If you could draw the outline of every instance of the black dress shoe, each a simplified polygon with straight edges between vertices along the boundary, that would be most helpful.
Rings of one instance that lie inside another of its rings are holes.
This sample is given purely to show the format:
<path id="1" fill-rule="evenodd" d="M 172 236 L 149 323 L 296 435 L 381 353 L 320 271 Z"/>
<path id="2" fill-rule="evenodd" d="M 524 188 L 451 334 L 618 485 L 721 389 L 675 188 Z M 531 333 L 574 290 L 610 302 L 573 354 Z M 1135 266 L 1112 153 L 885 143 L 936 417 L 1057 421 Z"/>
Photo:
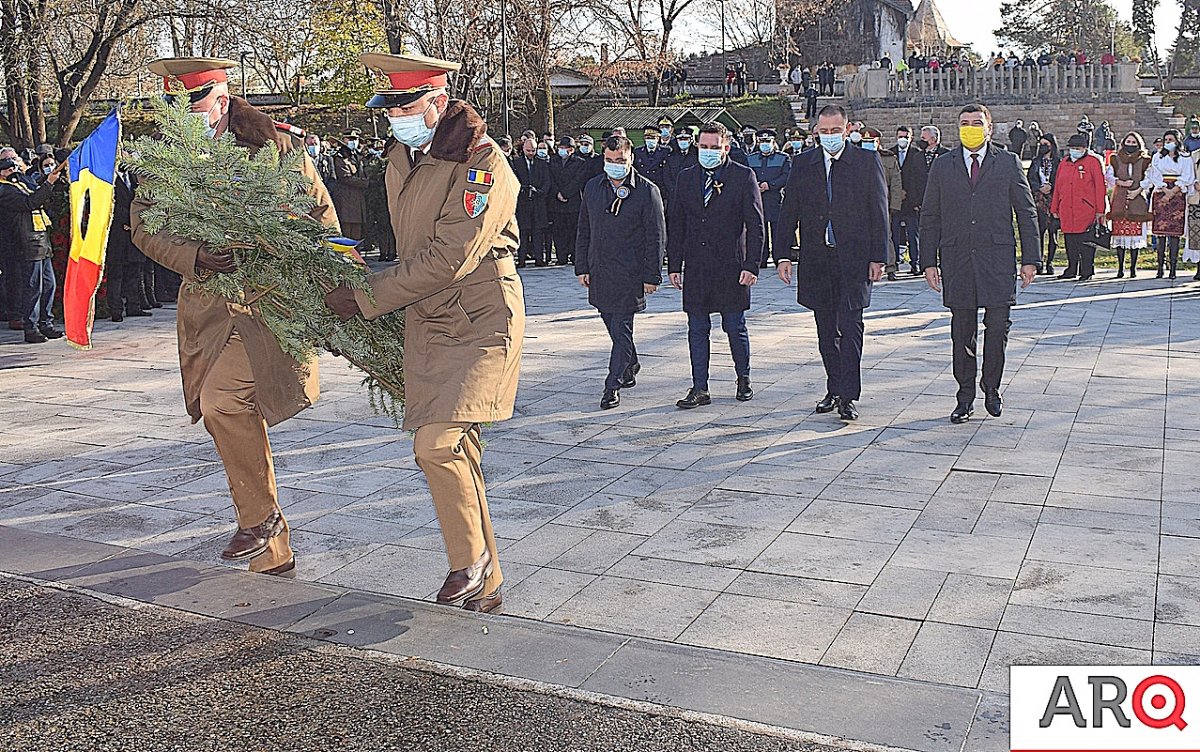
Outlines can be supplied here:
<path id="1" fill-rule="evenodd" d="M 50 325 L 39 327 L 39 332 L 48 339 L 57 339 L 64 336 L 64 332 L 55 329 Z"/>
<path id="2" fill-rule="evenodd" d="M 748 401 L 753 398 L 754 393 L 750 385 L 749 377 L 738 377 L 737 382 L 736 395 L 735 397 L 737 401 Z"/>
<path id="3" fill-rule="evenodd" d="M 220 556 L 227 560 L 243 560 L 255 557 L 262 554 L 268 549 L 271 539 L 281 534 L 285 527 L 283 519 L 277 508 L 264 522 L 254 527 L 238 530 Z"/>
<path id="4" fill-rule="evenodd" d="M 487 578 L 491 576 L 493 568 L 490 552 L 485 549 L 482 555 L 474 564 L 464 569 L 450 571 L 436 597 L 437 603 L 445 605 L 460 606 L 472 599 L 477 597 L 482 593 Z"/>
<path id="5" fill-rule="evenodd" d="M 888 271 L 887 276 L 888 281 L 897 281 L 897 277 L 896 272 L 889 272 Z"/>
<path id="6" fill-rule="evenodd" d="M 915 266 L 911 266 L 909 272 L 910 276 L 921 276 L 921 271 Z"/>
<path id="7" fill-rule="evenodd" d="M 683 409 L 690 409 L 711 404 L 711 399 L 709 393 L 703 390 L 699 390 L 692 388 L 688 392 L 684 398 L 676 402 L 677 407 Z"/>
<path id="8" fill-rule="evenodd" d="M 817 403 L 816 407 L 816 411 L 818 414 L 822 414 L 831 412 L 838 407 L 840 401 L 838 397 L 830 394 L 827 394 L 822 400 Z"/>
<path id="9" fill-rule="evenodd" d="M 1092 275 L 1089 275 L 1085 276 L 1080 276 L 1078 279 L 1079 282 L 1087 282 L 1091 280 L 1092 279 Z"/>
<path id="10" fill-rule="evenodd" d="M 1077 276 L 1075 274 L 1071 274 L 1067 272 L 1064 272 L 1056 277 L 1061 280 L 1069 279 L 1073 279 Z"/>
<path id="11" fill-rule="evenodd" d="M 966 423 L 973 414 L 973 406 L 969 404 L 963 404 L 959 403 L 950 416 L 950 421 L 954 424 L 959 424 Z"/>
<path id="12" fill-rule="evenodd" d="M 24 343 L 37 344 L 47 342 L 47 337 L 39 331 L 35 330 L 25 330 L 24 335 Z"/>
<path id="13" fill-rule="evenodd" d="M 152 312 L 148 310 L 140 309 L 128 309 L 125 314 L 126 317 L 148 317 L 152 316 Z"/>
<path id="14" fill-rule="evenodd" d="M 627 389 L 636 386 L 636 375 L 640 372 L 641 368 L 640 363 L 632 363 L 626 370 L 622 377 L 620 388 Z"/>
<path id="15" fill-rule="evenodd" d="M 846 421 L 854 421 L 858 419 L 859 415 L 853 400 L 840 400 L 838 410 L 840 419 Z"/>
<path id="16" fill-rule="evenodd" d="M 151 301 L 149 305 L 151 306 L 149 307 L 156 309 L 161 308 L 163 307 L 163 303 L 156 301 Z"/>
<path id="17" fill-rule="evenodd" d="M 988 413 L 994 417 L 999 417 L 1002 413 L 1002 409 L 1003 403 L 1002 398 L 998 390 L 993 390 L 985 389 L 985 407 Z"/>
<path id="18" fill-rule="evenodd" d="M 120 314 L 114 314 L 111 318 L 112 322 L 116 323 L 120 323 L 124 321 L 124 316 Z"/>
<path id="19" fill-rule="evenodd" d="M 296 576 L 295 571 L 296 563 L 294 555 L 285 563 L 275 567 L 259 572 L 261 574 L 291 579 Z"/>
<path id="20" fill-rule="evenodd" d="M 481 613 L 497 613 L 502 606 L 503 602 L 502 590 L 498 587 L 497 590 L 490 594 L 477 599 L 469 600 L 463 605 L 464 610 Z"/>
<path id="21" fill-rule="evenodd" d="M 619 390 L 615 389 L 606 389 L 603 394 L 600 404 L 600 409 L 611 409 L 619 406 L 620 402 Z"/>

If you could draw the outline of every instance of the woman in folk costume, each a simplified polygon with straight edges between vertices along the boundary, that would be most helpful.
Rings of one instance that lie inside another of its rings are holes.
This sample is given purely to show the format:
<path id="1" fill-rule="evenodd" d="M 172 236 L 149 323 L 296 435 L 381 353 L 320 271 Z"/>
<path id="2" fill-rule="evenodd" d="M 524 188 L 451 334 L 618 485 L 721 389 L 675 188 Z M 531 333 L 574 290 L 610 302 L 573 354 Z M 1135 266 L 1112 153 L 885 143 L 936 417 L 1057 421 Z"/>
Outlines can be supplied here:
<path id="1" fill-rule="evenodd" d="M 1195 190 L 1195 170 L 1191 157 L 1183 151 L 1181 134 L 1177 129 L 1170 129 L 1163 134 L 1163 148 L 1153 155 L 1151 166 L 1141 184 L 1142 191 L 1152 190 L 1151 210 L 1153 214 L 1152 233 L 1157 238 L 1158 278 L 1163 278 L 1166 253 L 1169 249 L 1170 270 L 1169 279 L 1175 279 L 1179 256 L 1180 240 L 1184 236 L 1187 210 L 1187 196 Z"/>
<path id="2" fill-rule="evenodd" d="M 1127 251 L 1129 258 L 1129 277 L 1135 277 L 1139 251 L 1146 247 L 1148 223 L 1152 218 L 1147 201 L 1140 187 L 1151 165 L 1152 160 L 1141 135 L 1136 132 L 1129 132 L 1122 141 L 1121 147 L 1109 157 L 1105 173 L 1106 185 L 1112 191 L 1110 203 L 1110 216 L 1112 232 L 1112 248 L 1116 251 L 1118 259 L 1117 279 L 1125 277 L 1125 260 Z"/>

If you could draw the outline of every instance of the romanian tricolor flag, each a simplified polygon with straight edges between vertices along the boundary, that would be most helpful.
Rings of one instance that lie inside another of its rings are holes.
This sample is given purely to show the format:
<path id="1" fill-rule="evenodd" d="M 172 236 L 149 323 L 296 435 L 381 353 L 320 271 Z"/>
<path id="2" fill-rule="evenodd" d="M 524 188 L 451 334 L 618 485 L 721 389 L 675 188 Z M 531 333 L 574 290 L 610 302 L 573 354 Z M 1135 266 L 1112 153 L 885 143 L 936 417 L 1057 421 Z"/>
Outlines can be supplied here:
<path id="1" fill-rule="evenodd" d="M 81 349 L 91 349 L 90 339 L 94 316 L 94 298 L 102 279 L 108 236 L 113 215 L 115 174 L 122 126 L 116 109 L 72 152 L 69 160 L 71 223 L 71 242 L 64 293 L 64 314 L 66 337 L 70 344 Z"/>

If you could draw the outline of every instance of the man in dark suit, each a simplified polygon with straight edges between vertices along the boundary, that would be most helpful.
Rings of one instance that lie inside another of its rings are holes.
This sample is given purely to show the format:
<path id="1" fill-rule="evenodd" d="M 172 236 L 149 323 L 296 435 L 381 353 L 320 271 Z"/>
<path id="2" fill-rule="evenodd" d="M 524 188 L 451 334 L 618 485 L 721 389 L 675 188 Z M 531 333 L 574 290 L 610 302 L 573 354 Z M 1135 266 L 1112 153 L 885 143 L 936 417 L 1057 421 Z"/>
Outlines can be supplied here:
<path id="1" fill-rule="evenodd" d="M 792 261 L 797 260 L 798 303 L 814 311 L 819 348 L 827 376 L 827 393 L 817 406 L 817 412 L 826 413 L 838 409 L 841 419 L 850 421 L 858 419 L 856 403 L 861 395 L 861 361 L 864 337 L 863 310 L 869 306 L 873 282 L 881 280 L 889 244 L 888 192 L 883 167 L 877 153 L 848 146 L 849 123 L 844 108 L 830 104 L 819 112 L 815 129 L 822 146 L 796 156 L 786 188 L 775 243 L 777 274 L 788 285 L 792 280 Z"/>
<path id="2" fill-rule="evenodd" d="M 750 287 L 756 282 L 764 239 L 764 225 L 761 194 L 753 171 L 729 158 L 731 135 L 724 125 L 716 122 L 702 126 L 698 141 L 698 165 L 681 171 L 669 205 L 668 266 L 671 285 L 683 291 L 683 307 L 688 316 L 692 387 L 676 406 L 686 409 L 712 404 L 708 389 L 711 313 L 721 313 L 723 331 L 728 335 L 737 379 L 736 400 L 751 400 L 749 339 L 744 315 L 750 306 Z"/>
<path id="3" fill-rule="evenodd" d="M 548 230 L 549 221 L 547 200 L 552 184 L 549 162 L 537 156 L 538 141 L 526 138 L 522 143 L 522 154 L 513 159 L 512 166 L 521 186 L 516 212 L 521 238 L 517 267 L 523 267 L 527 258 L 532 258 L 537 266 L 542 267 L 547 265 L 545 236 Z"/>
<path id="4" fill-rule="evenodd" d="M 988 413 L 998 417 L 1002 411 L 1000 389 L 1012 306 L 1016 301 L 1016 244 L 1012 227 L 1015 214 L 1021 249 L 1020 286 L 1026 287 L 1034 280 L 1040 255 L 1037 211 L 1027 178 L 1017 155 L 990 144 L 993 122 L 987 107 L 975 103 L 962 108 L 959 121 L 961 147 L 937 158 L 931 168 L 922 207 L 923 240 L 920 258 L 928 286 L 943 293 L 943 302 L 952 314 L 953 371 L 959 386 L 956 406 L 950 417 L 951 423 L 965 423 L 971 416 L 976 395 L 978 308 L 984 308 L 984 353 L 981 383 Z"/>
<path id="5" fill-rule="evenodd" d="M 634 167 L 641 176 L 649 180 L 657 185 L 665 198 L 669 200 L 670 187 L 668 161 L 672 149 L 664 143 L 657 126 L 647 126 L 644 130 L 644 145 L 634 149 Z"/>
<path id="6" fill-rule="evenodd" d="M 940 129 L 936 126 L 932 125 L 928 125 L 921 128 L 921 137 L 923 154 L 927 170 L 931 167 L 934 160 L 938 157 L 950 151 L 941 145 L 941 136 Z"/>
<path id="7" fill-rule="evenodd" d="M 601 409 L 616 408 L 620 403 L 619 389 L 634 387 L 640 367 L 633 339 L 634 314 L 645 310 L 647 295 L 654 293 L 662 282 L 661 271 L 666 239 L 664 209 L 659 188 L 633 170 L 632 145 L 626 137 L 612 137 L 604 144 L 605 175 L 593 178 L 585 186 L 576 247 L 575 272 L 581 284 L 588 289 L 589 303 L 599 311 L 612 342 L 608 373 L 600 405 Z"/>
<path id="8" fill-rule="evenodd" d="M 897 130 L 895 155 L 899 165 L 904 195 L 899 212 L 893 215 L 891 229 L 897 264 L 902 260 L 900 253 L 902 244 L 907 246 L 909 252 L 910 272 L 913 276 L 919 275 L 919 221 L 920 203 L 923 198 L 928 174 L 928 166 L 921 152 L 913 145 L 912 130 L 907 126 L 900 126 Z"/>
<path id="9" fill-rule="evenodd" d="M 132 242 L 131 235 L 130 210 L 137 186 L 136 177 L 121 167 L 117 168 L 114 184 L 114 206 L 106 256 L 107 278 L 107 302 L 112 322 L 121 322 L 126 317 L 145 317 L 153 314 L 143 308 L 146 301 L 142 289 L 145 258 Z"/>
<path id="10" fill-rule="evenodd" d="M 574 261 L 577 227 L 583 186 L 587 178 L 587 163 L 575 154 L 575 140 L 568 135 L 560 139 L 556 154 L 550 158 L 552 185 L 548 202 L 557 264 L 561 266 Z"/>

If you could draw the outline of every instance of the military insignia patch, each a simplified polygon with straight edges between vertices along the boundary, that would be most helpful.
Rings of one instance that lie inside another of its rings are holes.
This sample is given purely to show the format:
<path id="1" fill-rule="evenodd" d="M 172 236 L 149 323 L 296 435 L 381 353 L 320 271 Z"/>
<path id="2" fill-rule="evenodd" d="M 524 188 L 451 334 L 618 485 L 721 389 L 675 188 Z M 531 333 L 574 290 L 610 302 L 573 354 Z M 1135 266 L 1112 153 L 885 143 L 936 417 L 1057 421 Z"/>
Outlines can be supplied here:
<path id="1" fill-rule="evenodd" d="M 485 209 L 488 198 L 488 194 L 472 191 L 464 191 L 464 207 L 469 217 L 475 218 L 481 215 Z"/>
<path id="2" fill-rule="evenodd" d="M 467 175 L 467 182 L 473 184 L 487 186 L 493 185 L 493 174 L 488 171 L 476 169 L 469 169 Z"/>

